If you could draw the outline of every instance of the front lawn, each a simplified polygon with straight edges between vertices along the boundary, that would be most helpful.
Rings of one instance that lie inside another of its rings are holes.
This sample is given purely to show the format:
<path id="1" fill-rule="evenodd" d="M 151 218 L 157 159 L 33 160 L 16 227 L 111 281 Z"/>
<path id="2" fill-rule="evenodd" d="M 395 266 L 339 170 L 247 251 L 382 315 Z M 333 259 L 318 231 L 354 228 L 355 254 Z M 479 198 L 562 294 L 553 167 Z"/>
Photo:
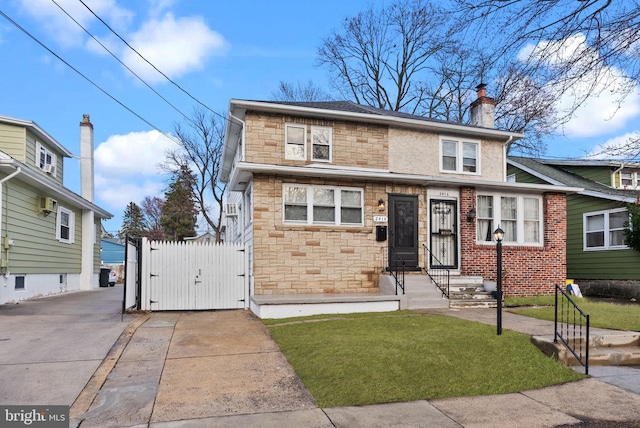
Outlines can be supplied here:
<path id="1" fill-rule="evenodd" d="M 543 387 L 579 379 L 585 377 L 542 354 L 531 342 L 528 335 L 506 330 L 498 337 L 495 332 L 496 327 L 445 316 L 420 314 L 408 311 L 401 312 L 307 317 L 283 320 L 264 320 L 271 334 L 321 408 L 465 396 L 500 394 Z"/>
<path id="2" fill-rule="evenodd" d="M 581 310 L 590 316 L 590 326 L 593 327 L 629 331 L 640 331 L 640 304 L 621 304 L 605 302 L 592 301 L 582 298 L 577 298 L 571 297 Z M 505 305 L 515 307 L 507 309 L 511 312 L 536 318 L 553 321 L 555 315 L 554 296 L 533 296 L 535 297 L 505 298 Z"/>

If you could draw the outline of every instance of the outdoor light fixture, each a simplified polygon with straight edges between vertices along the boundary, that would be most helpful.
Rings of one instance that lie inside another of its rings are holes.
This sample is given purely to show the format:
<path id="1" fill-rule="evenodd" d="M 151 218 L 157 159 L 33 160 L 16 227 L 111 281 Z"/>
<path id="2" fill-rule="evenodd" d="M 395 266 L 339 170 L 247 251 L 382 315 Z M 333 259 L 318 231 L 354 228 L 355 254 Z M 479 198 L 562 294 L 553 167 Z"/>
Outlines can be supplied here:
<path id="1" fill-rule="evenodd" d="M 378 204 L 378 209 L 381 211 L 385 209 L 385 201 L 383 199 L 379 199 Z"/>
<path id="2" fill-rule="evenodd" d="M 477 209 L 473 208 L 467 213 L 467 220 L 468 222 L 472 222 L 475 220 L 476 216 L 476 210 Z"/>
<path id="3" fill-rule="evenodd" d="M 498 228 L 494 232 L 494 237 L 496 241 L 497 261 L 497 278 L 496 276 L 497 284 L 497 297 L 497 335 L 502 335 L 502 241 L 504 237 L 504 232 L 498 224 Z"/>

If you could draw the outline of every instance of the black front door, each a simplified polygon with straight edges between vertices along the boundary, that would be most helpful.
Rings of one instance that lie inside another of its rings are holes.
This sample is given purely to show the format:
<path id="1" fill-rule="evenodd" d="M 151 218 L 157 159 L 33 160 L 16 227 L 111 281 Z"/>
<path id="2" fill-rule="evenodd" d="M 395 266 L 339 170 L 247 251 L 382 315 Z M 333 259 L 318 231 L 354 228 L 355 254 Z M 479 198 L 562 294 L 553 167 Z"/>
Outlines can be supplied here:
<path id="1" fill-rule="evenodd" d="M 430 209 L 430 244 L 431 256 L 429 262 L 429 267 L 440 266 L 452 269 L 458 269 L 457 222 L 457 205 L 456 201 L 448 200 L 431 200 Z"/>
<path id="2" fill-rule="evenodd" d="M 415 270 L 419 269 L 418 260 L 418 197 L 411 195 L 389 195 L 389 267 L 397 267 L 403 264 L 407 270 Z"/>

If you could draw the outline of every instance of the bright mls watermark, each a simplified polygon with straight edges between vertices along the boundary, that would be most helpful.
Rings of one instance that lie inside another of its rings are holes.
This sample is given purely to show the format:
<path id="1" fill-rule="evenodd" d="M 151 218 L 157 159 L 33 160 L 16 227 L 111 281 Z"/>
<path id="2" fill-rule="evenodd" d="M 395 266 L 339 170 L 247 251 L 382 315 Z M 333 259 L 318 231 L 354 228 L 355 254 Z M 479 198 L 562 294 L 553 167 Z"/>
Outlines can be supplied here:
<path id="1" fill-rule="evenodd" d="M 25 427 L 48 428 L 69 428 L 69 413 L 70 407 L 62 405 L 44 406 L 38 406 L 0 405 L 0 427 Z"/>

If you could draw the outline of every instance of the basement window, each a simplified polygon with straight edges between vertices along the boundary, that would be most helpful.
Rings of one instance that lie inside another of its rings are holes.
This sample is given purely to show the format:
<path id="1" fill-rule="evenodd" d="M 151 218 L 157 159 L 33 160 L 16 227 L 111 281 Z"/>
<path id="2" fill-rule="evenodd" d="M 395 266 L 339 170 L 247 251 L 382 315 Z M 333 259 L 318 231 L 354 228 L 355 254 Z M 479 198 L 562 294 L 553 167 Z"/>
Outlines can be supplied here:
<path id="1" fill-rule="evenodd" d="M 15 277 L 15 290 L 25 290 L 25 276 L 21 275 Z"/>

